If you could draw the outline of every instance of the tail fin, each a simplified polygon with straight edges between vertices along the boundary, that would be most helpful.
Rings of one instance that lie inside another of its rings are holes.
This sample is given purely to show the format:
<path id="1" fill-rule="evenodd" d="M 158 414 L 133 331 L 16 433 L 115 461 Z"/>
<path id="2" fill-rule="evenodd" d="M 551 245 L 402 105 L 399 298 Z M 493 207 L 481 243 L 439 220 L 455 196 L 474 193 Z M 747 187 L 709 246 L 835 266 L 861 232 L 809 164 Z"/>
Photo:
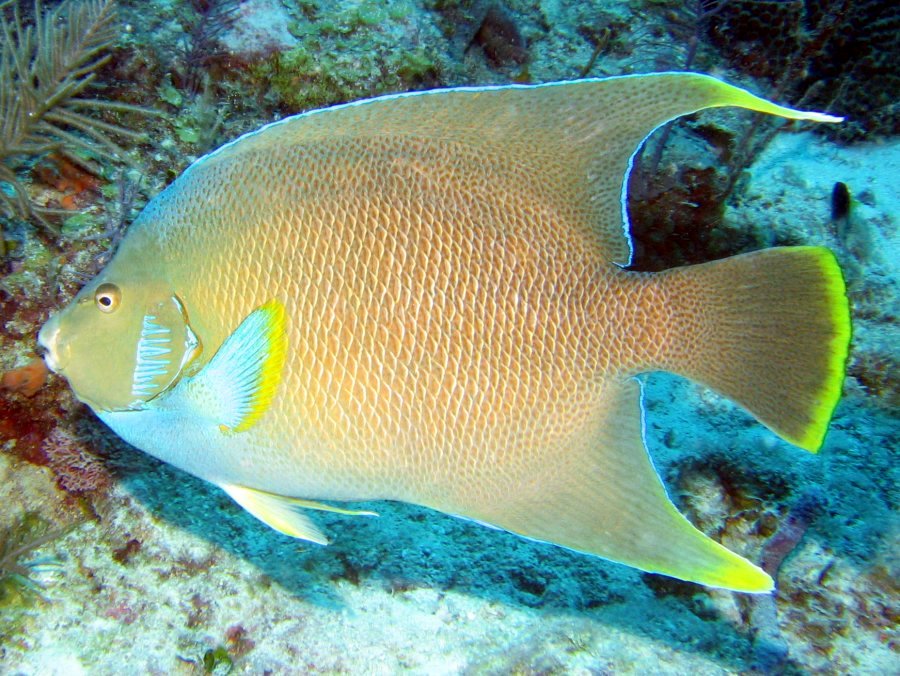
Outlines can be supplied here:
<path id="1" fill-rule="evenodd" d="M 741 405 L 783 439 L 814 453 L 821 447 L 830 419 L 840 397 L 851 333 L 848 301 L 842 275 L 832 252 L 820 247 L 786 247 L 760 251 L 706 264 L 677 269 L 662 274 L 666 300 L 672 305 L 678 326 L 677 337 L 664 357 L 664 368 L 707 385 Z"/>

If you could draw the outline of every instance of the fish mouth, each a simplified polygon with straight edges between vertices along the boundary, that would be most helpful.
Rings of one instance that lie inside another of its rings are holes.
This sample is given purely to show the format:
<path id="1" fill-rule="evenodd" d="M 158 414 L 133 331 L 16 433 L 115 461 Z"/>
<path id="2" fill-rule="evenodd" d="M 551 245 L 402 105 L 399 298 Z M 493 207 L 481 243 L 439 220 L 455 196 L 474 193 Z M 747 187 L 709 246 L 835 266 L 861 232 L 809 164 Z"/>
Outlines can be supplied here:
<path id="1" fill-rule="evenodd" d="M 58 342 L 59 334 L 59 323 L 54 316 L 40 330 L 38 336 L 38 343 L 40 347 L 44 352 L 43 357 L 45 363 L 50 370 L 56 373 L 60 373 L 65 366 L 65 361 L 62 357 Z"/>

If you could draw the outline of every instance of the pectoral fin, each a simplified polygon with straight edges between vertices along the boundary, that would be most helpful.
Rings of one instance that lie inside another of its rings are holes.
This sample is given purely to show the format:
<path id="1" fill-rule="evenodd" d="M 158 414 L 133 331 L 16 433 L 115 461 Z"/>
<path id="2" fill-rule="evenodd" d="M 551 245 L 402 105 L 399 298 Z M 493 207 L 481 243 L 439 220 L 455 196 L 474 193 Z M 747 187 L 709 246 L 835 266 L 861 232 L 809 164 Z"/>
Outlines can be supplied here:
<path id="1" fill-rule="evenodd" d="M 286 535 L 324 545 L 329 543 L 328 539 L 316 525 L 298 509 L 302 508 L 333 512 L 346 515 L 376 516 L 375 512 L 348 510 L 317 502 L 284 496 L 236 485 L 225 484 L 220 487 L 246 510 L 272 528 Z"/>
<path id="2" fill-rule="evenodd" d="M 185 393 L 194 408 L 205 418 L 216 422 L 224 433 L 242 432 L 252 427 L 270 407 L 281 379 L 287 351 L 287 328 L 285 308 L 278 300 L 272 300 L 253 311 L 225 341 L 207 365 L 187 384 Z"/>

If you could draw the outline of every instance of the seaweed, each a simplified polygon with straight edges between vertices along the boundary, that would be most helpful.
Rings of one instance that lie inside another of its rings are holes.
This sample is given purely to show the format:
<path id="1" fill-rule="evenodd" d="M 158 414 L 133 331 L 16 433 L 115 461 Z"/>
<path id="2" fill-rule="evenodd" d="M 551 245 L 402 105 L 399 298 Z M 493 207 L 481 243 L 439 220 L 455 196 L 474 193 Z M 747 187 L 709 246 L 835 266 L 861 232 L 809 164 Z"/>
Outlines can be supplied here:
<path id="1" fill-rule="evenodd" d="M 202 662 L 204 672 L 208 674 L 227 674 L 231 672 L 233 668 L 233 660 L 228 651 L 224 646 L 219 646 L 215 648 L 207 650 L 203 655 Z"/>
<path id="2" fill-rule="evenodd" d="M 156 114 L 146 108 L 83 96 L 94 82 L 98 69 L 111 58 L 106 52 L 117 36 L 115 17 L 115 0 L 68 0 L 54 9 L 44 9 L 40 0 L 35 0 L 33 18 L 25 20 L 17 2 L 8 12 L 10 2 L 0 6 L 0 145 L 0 208 L 8 217 L 33 218 L 54 234 L 60 233 L 47 217 L 60 214 L 60 210 L 35 204 L 18 177 L 17 170 L 36 157 L 55 153 L 95 174 L 99 172 L 95 159 L 117 162 L 128 159 L 117 140 L 136 142 L 144 138 L 143 134 L 100 118 L 102 114 L 129 113 Z"/>
<path id="3" fill-rule="evenodd" d="M 26 605 L 36 597 L 43 598 L 42 587 L 34 578 L 35 573 L 58 566 L 56 559 L 49 557 L 28 558 L 38 549 L 62 536 L 68 529 L 48 530 L 45 521 L 33 512 L 25 512 L 13 523 L 0 530 L 0 607 L 21 606 Z"/>

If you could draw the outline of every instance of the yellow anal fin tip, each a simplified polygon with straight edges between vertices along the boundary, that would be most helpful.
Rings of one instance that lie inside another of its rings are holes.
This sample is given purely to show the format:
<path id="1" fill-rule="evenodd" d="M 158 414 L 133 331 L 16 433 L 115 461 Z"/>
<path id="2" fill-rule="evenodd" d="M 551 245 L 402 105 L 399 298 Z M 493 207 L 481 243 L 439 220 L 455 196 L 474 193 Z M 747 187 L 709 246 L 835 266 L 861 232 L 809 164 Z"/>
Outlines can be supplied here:
<path id="1" fill-rule="evenodd" d="M 707 586 L 719 588 L 737 592 L 761 594 L 773 592 L 775 586 L 773 578 L 761 568 L 753 563 L 710 540 L 710 544 L 715 544 L 717 549 L 721 547 L 718 554 L 724 560 L 722 569 L 703 573 L 701 582 Z"/>
<path id="2" fill-rule="evenodd" d="M 241 506 L 258 519 L 280 533 L 300 539 L 323 545 L 329 544 L 327 537 L 310 519 L 297 509 L 312 503 L 237 485 L 224 484 L 220 487 Z"/>
<path id="3" fill-rule="evenodd" d="M 286 312 L 282 303 L 273 299 L 253 311 L 226 340 L 206 367 L 197 376 L 198 386 L 212 394 L 213 410 L 207 412 L 211 418 L 218 421 L 222 433 L 236 433 L 248 430 L 264 415 L 271 405 L 280 382 L 286 358 L 288 341 Z"/>
<path id="4" fill-rule="evenodd" d="M 763 569 L 704 534 L 672 507 L 665 510 L 670 514 L 664 529 L 669 539 L 669 549 L 661 559 L 659 552 L 649 552 L 646 558 L 637 558 L 630 563 L 639 568 L 710 587 L 745 593 L 768 593 L 774 589 L 774 580 Z M 644 530 L 662 532 L 661 524 L 646 525 Z"/>
<path id="5" fill-rule="evenodd" d="M 774 591 L 775 587 L 774 579 L 767 573 L 757 566 L 752 566 L 755 572 L 738 576 L 737 582 L 740 586 L 739 590 L 748 593 L 770 593 Z"/>

